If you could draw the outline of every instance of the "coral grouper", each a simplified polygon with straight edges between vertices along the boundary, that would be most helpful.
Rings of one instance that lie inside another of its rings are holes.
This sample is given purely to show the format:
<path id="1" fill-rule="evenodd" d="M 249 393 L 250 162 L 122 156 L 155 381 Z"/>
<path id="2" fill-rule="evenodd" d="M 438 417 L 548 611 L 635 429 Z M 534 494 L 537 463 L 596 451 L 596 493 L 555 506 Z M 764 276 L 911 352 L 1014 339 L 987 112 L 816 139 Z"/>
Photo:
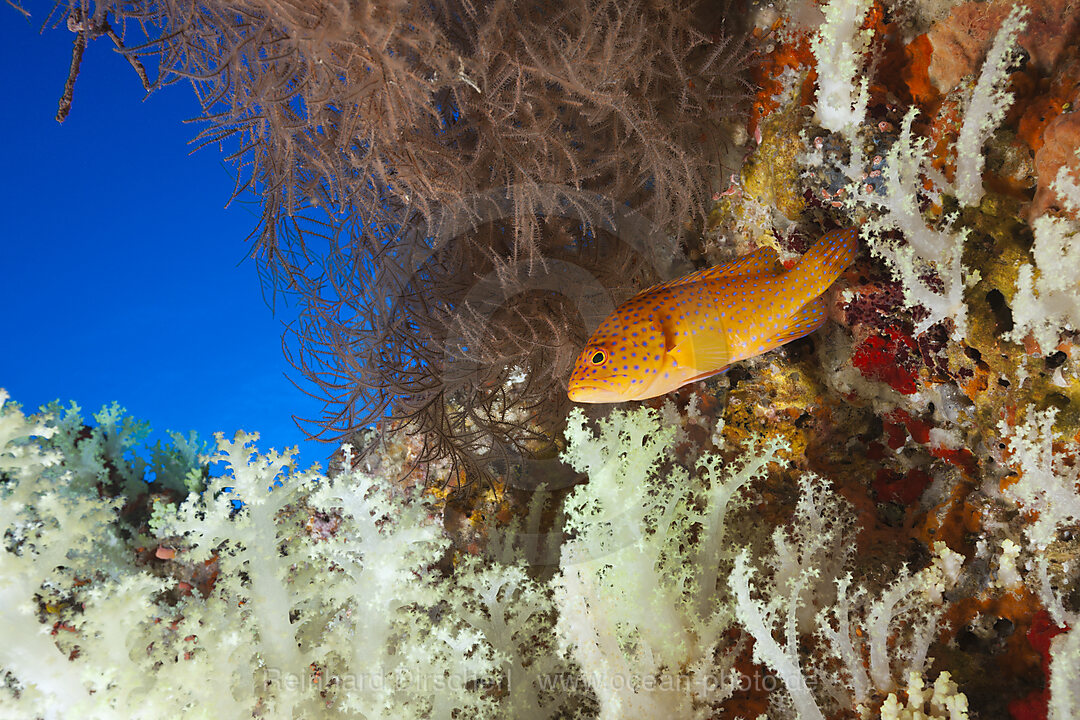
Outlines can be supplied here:
<path id="1" fill-rule="evenodd" d="M 598 327 L 578 359 L 569 382 L 569 399 L 579 402 L 604 403 L 646 399 L 664 394 L 684 385 L 720 373 L 732 363 L 758 355 L 815 331 L 825 321 L 825 306 L 821 296 L 855 256 L 858 230 L 850 227 L 825 234 L 789 271 L 784 269 L 772 248 L 763 248 L 727 264 L 706 269 L 651 287 L 624 303 Z"/>

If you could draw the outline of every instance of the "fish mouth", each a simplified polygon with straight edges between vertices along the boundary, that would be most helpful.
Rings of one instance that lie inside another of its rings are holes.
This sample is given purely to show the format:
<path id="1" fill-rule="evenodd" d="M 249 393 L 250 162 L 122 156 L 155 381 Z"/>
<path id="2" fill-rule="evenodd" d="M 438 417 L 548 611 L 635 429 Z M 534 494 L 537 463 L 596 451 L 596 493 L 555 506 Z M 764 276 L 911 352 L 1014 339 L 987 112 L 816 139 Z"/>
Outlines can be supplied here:
<path id="1" fill-rule="evenodd" d="M 593 385 L 576 385 L 568 389 L 568 396 L 571 401 L 582 403 L 610 403 L 617 402 L 622 399 L 617 392 L 605 386 Z"/>

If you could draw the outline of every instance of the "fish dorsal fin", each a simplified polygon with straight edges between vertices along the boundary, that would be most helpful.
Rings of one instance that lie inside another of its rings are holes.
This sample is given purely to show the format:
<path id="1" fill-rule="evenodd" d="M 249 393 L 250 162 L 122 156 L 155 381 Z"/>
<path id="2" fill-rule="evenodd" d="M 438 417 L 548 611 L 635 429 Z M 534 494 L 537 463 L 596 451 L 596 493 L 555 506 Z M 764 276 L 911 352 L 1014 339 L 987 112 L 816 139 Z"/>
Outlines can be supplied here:
<path id="1" fill-rule="evenodd" d="M 726 276 L 753 275 L 782 272 L 783 268 L 775 248 L 765 246 L 722 265 L 706 268 L 652 287 L 647 292 L 705 280 L 711 280 Z"/>
<path id="2" fill-rule="evenodd" d="M 707 273 L 706 278 L 710 279 L 714 277 L 741 275 L 750 276 L 783 272 L 784 268 L 780 260 L 776 249 L 770 246 L 765 246 L 716 268 L 703 271 Z M 715 270 L 709 274 L 708 270 Z"/>
<path id="3" fill-rule="evenodd" d="M 695 370 L 703 374 L 713 374 L 728 365 L 731 359 L 731 352 L 724 331 L 712 332 L 701 331 L 690 335 L 685 334 L 672 338 L 674 344 L 666 352 L 675 362 L 677 367 Z"/>

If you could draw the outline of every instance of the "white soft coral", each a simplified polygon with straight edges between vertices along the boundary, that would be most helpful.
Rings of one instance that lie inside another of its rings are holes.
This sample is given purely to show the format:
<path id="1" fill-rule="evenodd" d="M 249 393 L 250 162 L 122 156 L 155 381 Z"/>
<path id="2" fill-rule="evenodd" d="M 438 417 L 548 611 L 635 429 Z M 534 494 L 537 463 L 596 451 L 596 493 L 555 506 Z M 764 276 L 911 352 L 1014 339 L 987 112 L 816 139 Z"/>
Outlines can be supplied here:
<path id="1" fill-rule="evenodd" d="M 632 412 L 615 411 L 601 423 L 597 435 L 589 431 L 579 410 L 572 414 L 566 433 L 570 443 L 564 459 L 591 478 L 568 497 L 566 506 L 568 539 L 562 550 L 561 575 L 556 581 L 556 600 L 560 610 L 559 633 L 568 652 L 582 667 L 601 704 L 601 718 L 708 718 L 716 705 L 735 688 L 728 678 L 734 658 L 717 651 L 731 618 L 718 577 L 723 563 L 730 560 L 725 519 L 734 495 L 774 459 L 779 446 L 774 442 L 745 454 L 742 462 L 726 466 L 712 455 L 700 459 L 698 482 L 692 482 L 686 469 L 666 465 L 676 428 L 660 426 L 656 413 L 645 409 Z"/>
<path id="2" fill-rule="evenodd" d="M 842 134 L 851 141 L 855 141 L 855 134 L 865 115 L 869 98 L 868 79 L 864 74 L 861 80 L 856 80 L 862 73 L 863 57 L 872 34 L 870 30 L 862 28 L 863 20 L 871 5 L 870 0 L 831 0 L 824 8 L 825 20 L 813 38 L 811 47 L 815 56 L 818 74 L 818 89 L 815 119 L 825 129 Z"/>
<path id="3" fill-rule="evenodd" d="M 952 320 L 954 339 L 964 338 L 967 330 L 967 310 L 963 296 L 966 286 L 977 277 L 963 268 L 961 258 L 967 232 L 953 229 L 952 217 L 935 226 L 928 223 L 920 209 L 921 199 L 952 192 L 963 207 L 977 204 L 982 196 L 983 146 L 999 124 L 1013 98 L 1006 90 L 1010 68 L 1017 51 L 1016 37 L 1023 27 L 1026 10 L 1018 6 L 1001 25 L 986 61 L 964 104 L 965 115 L 956 145 L 958 170 L 953 184 L 932 168 L 926 140 L 913 137 L 911 129 L 917 111 L 913 108 L 904 119 L 899 135 L 882 161 L 883 192 L 862 193 L 864 170 L 863 139 L 856 133 L 866 114 L 866 80 L 855 80 L 864 71 L 862 50 L 866 35 L 859 27 L 867 4 L 861 0 L 833 0 L 826 8 L 826 19 L 812 41 L 820 78 L 816 118 L 823 128 L 843 135 L 851 154 L 848 162 L 830 161 L 849 182 L 847 197 L 850 210 L 860 205 L 871 212 L 862 233 L 874 254 L 884 259 L 901 284 L 907 306 L 923 306 L 928 312 L 916 325 L 919 334 L 938 322 Z M 825 162 L 822 152 L 810 151 L 802 158 L 810 167 Z M 893 231 L 899 231 L 904 242 L 896 242 Z M 926 180 L 932 181 L 934 190 L 926 191 Z"/>
<path id="4" fill-rule="evenodd" d="M 998 425 L 1003 437 L 1008 437 L 1008 447 L 1011 454 L 1011 463 L 1019 472 L 1019 478 L 1004 490 L 1004 495 L 1017 503 L 1026 511 L 1037 515 L 1024 529 L 1030 544 L 1034 548 L 1042 549 L 1055 539 L 1059 528 L 1065 524 L 1080 522 L 1080 494 L 1077 490 L 1077 483 L 1080 478 L 1080 469 L 1074 461 L 1068 461 L 1064 455 L 1054 452 L 1053 445 L 1057 435 L 1053 428 L 1057 411 L 1054 407 L 1041 412 L 1028 408 L 1026 422 L 1011 430 L 1003 419 Z M 1079 450 L 1074 443 L 1069 443 L 1072 454 Z"/>
<path id="5" fill-rule="evenodd" d="M 928 649 L 938 633 L 938 625 L 945 608 L 943 593 L 958 581 L 963 558 L 940 542 L 935 543 L 933 562 L 913 575 L 905 570 L 887 586 L 875 592 L 852 582 L 849 566 L 854 543 L 851 507 L 834 493 L 827 482 L 808 473 L 800 482 L 801 496 L 789 529 L 776 531 L 772 548 L 755 562 L 749 549 L 743 549 L 729 578 L 737 619 L 754 639 L 754 658 L 774 671 L 785 687 L 792 710 L 800 718 L 824 718 L 831 704 L 842 698 L 841 709 L 850 710 L 869 702 L 876 693 L 894 690 L 898 673 L 922 672 L 928 664 Z M 804 637 L 815 634 L 825 655 L 839 662 L 839 673 L 828 669 L 836 665 L 806 656 Z"/>
<path id="6" fill-rule="evenodd" d="M 880 714 L 881 720 L 967 720 L 968 701 L 965 695 L 959 691 L 949 672 L 940 673 L 928 694 L 922 675 L 913 671 L 909 676 L 905 694 L 907 699 L 902 703 L 895 693 L 890 693 L 881 707 Z"/>

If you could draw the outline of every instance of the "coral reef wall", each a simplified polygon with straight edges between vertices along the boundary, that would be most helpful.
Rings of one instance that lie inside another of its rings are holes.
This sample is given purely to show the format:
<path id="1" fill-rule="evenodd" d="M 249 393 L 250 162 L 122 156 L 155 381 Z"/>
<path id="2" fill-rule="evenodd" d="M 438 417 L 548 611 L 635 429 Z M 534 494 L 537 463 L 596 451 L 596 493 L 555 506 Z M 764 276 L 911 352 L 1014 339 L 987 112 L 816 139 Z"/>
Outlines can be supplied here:
<path id="1" fill-rule="evenodd" d="M 1066 646 L 1067 628 L 1075 615 L 1077 492 L 1074 464 L 1080 425 L 1075 414 L 1077 300 L 1080 296 L 1076 181 L 1080 176 L 1077 143 L 1068 136 L 1078 98 L 1075 9 L 1066 5 L 1010 3 L 904 4 L 836 0 L 826 5 L 790 2 L 758 25 L 769 43 L 755 71 L 759 87 L 750 129 L 755 138 L 740 178 L 714 208 L 705 255 L 724 259 L 732 235 L 749 247 L 771 243 L 794 258 L 818 233 L 835 225 L 858 225 L 866 251 L 833 288 L 830 325 L 815 336 L 729 371 L 721 418 L 729 444 L 750 434 L 781 435 L 792 445 L 796 465 L 830 479 L 857 519 L 853 537 L 854 583 L 902 565 L 912 570 L 932 567 L 940 543 L 965 560 L 932 625 L 938 633 L 922 666 L 927 684 L 946 670 L 966 695 L 967 712 L 976 717 L 1074 717 L 1076 657 Z M 857 646 L 877 693 L 903 689 L 902 677 L 887 681 L 873 671 L 875 651 Z M 835 631 L 847 632 L 848 621 L 831 609 L 825 654 L 839 657 Z M 768 514 L 782 506 L 782 485 L 768 494 Z M 766 663 L 783 678 L 776 650 Z M 1051 698 L 1056 676 L 1062 695 Z"/>

